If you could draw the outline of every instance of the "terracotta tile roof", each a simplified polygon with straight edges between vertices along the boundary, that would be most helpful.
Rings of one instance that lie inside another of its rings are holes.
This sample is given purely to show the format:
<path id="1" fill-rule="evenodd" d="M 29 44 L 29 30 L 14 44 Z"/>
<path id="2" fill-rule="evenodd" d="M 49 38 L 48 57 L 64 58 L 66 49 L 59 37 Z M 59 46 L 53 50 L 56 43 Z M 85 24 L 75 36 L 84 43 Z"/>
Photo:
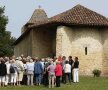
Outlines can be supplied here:
<path id="1" fill-rule="evenodd" d="M 74 25 L 84 25 L 99 26 L 108 26 L 108 19 L 105 17 L 91 10 L 86 8 L 86 7 L 79 5 L 78 5 L 74 7 L 73 8 L 62 13 L 48 19 L 48 21 L 46 20 L 47 21 L 38 22 L 34 22 L 34 24 L 29 27 L 36 27 L 42 24 L 43 25 L 44 24 L 53 22 L 58 23 L 64 23 Z"/>
<path id="2" fill-rule="evenodd" d="M 26 23 L 28 29 L 18 38 L 14 44 L 15 46 L 20 40 L 24 39 L 23 38 L 26 34 L 27 33 L 28 33 L 30 28 L 39 27 L 43 27 L 47 25 L 47 26 L 51 26 L 52 24 L 59 25 L 65 24 L 68 25 L 82 25 L 86 26 L 84 25 L 89 26 L 87 25 L 92 26 L 103 26 L 101 27 L 106 26 L 108 27 L 108 19 L 105 17 L 91 10 L 84 7 L 85 6 L 78 5 L 72 8 L 73 9 L 67 10 L 68 11 L 62 13 L 50 18 L 43 20 L 42 19 L 40 20 L 33 17 L 32 19 L 32 16 L 30 20 L 27 24 Z M 44 16 L 46 17 L 46 15 L 44 12 Z M 34 21 L 33 18 L 36 19 Z"/>
<path id="3" fill-rule="evenodd" d="M 108 19 L 105 17 L 91 10 L 84 7 L 85 6 L 78 5 L 76 6 L 71 9 L 67 11 L 57 15 L 51 18 L 52 21 L 60 22 L 63 23 L 61 22 L 65 23 L 76 24 L 77 26 L 77 24 L 92 25 L 104 25 L 108 26 Z"/>

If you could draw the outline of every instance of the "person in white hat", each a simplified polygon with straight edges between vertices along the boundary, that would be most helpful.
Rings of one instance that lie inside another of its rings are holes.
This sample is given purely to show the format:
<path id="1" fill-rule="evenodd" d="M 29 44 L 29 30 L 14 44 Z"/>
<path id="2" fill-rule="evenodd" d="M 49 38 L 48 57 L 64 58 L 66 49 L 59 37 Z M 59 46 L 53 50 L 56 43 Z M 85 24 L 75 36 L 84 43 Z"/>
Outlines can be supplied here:
<path id="1" fill-rule="evenodd" d="M 16 57 L 16 62 L 15 63 L 17 67 L 18 71 L 17 69 L 18 73 L 17 80 L 17 85 L 21 85 L 21 82 L 23 78 L 24 66 L 22 60 L 21 56 L 20 58 L 19 56 L 17 59 Z"/>

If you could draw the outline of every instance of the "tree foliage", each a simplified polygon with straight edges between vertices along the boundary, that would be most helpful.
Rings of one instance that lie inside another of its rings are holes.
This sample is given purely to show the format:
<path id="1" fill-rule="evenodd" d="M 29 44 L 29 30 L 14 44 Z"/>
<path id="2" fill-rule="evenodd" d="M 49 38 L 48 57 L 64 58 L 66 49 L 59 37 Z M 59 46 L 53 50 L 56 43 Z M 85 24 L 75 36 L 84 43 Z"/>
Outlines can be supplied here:
<path id="1" fill-rule="evenodd" d="M 6 26 L 8 23 L 8 18 L 4 15 L 5 7 L 0 7 L 0 56 L 9 56 L 13 55 L 14 51 L 13 48 L 14 48 L 12 44 L 13 44 L 16 39 L 13 37 L 11 37 L 11 32 L 7 31 L 6 30 Z"/>

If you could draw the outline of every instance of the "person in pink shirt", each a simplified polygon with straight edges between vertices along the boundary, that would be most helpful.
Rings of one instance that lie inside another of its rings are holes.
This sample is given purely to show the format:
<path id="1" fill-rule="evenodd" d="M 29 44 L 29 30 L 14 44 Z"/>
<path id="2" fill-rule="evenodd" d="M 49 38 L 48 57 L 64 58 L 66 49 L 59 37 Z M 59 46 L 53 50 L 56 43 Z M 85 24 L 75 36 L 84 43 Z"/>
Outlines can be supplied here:
<path id="1" fill-rule="evenodd" d="M 49 88 L 54 88 L 54 84 L 55 76 L 55 66 L 53 62 L 54 61 L 51 61 L 49 66 L 47 68 L 49 79 Z"/>
<path id="2" fill-rule="evenodd" d="M 62 67 L 59 61 L 58 60 L 55 70 L 56 82 L 56 87 L 60 87 L 60 78 L 62 75 Z"/>

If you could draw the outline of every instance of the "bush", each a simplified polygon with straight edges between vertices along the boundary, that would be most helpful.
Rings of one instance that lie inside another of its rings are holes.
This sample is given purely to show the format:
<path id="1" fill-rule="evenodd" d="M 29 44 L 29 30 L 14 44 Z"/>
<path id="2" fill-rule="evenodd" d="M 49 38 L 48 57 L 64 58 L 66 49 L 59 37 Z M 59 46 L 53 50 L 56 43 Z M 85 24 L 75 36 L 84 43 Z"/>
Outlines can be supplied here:
<path id="1" fill-rule="evenodd" d="M 94 77 L 100 77 L 101 73 L 101 70 L 95 69 L 95 71 L 94 69 L 92 73 L 94 74 Z"/>

